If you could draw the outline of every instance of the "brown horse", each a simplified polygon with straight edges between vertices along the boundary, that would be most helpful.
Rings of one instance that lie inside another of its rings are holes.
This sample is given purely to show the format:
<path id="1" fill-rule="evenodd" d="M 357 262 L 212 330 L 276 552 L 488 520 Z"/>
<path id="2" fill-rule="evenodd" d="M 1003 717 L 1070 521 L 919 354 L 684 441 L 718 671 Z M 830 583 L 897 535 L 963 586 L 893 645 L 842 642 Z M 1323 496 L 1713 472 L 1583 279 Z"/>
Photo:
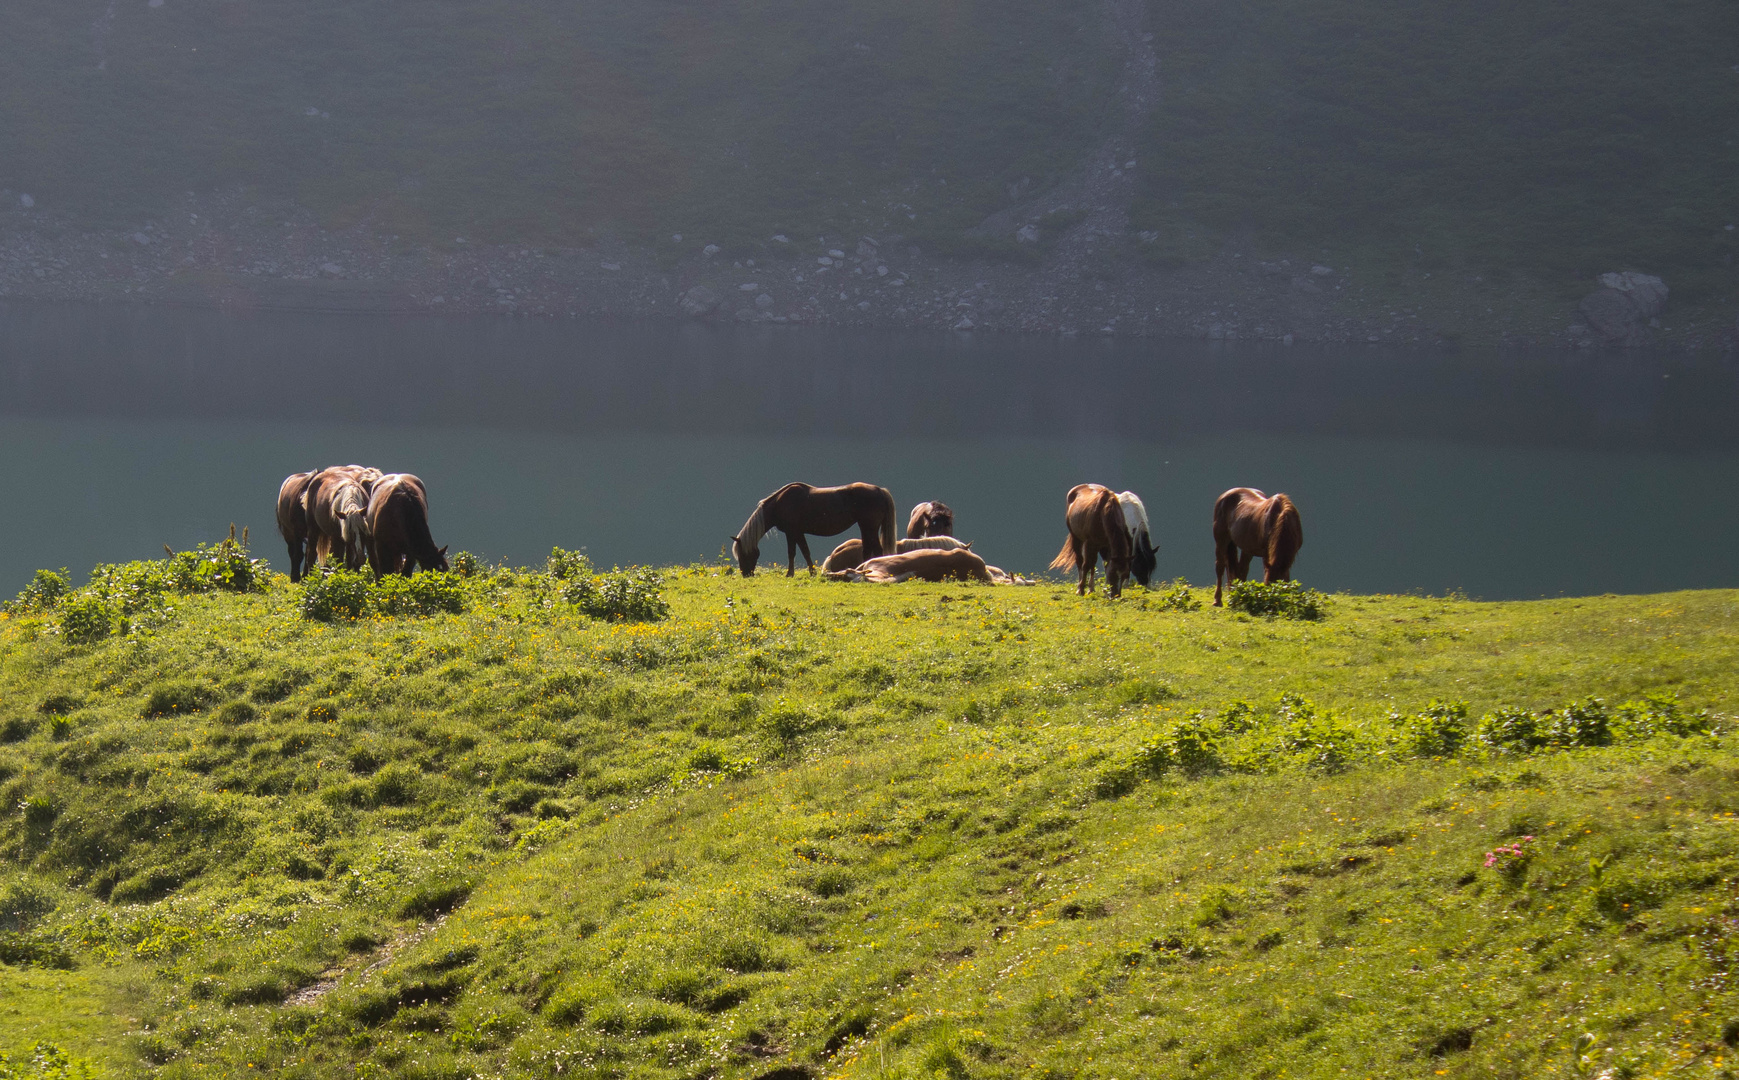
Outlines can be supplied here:
<path id="1" fill-rule="evenodd" d="M 1257 489 L 1237 488 L 1226 492 L 1216 501 L 1213 521 L 1216 579 L 1215 606 L 1222 605 L 1222 582 L 1246 580 L 1251 559 L 1258 556 L 1264 561 L 1264 582 L 1291 580 L 1291 568 L 1303 541 L 1299 513 L 1289 497 L 1282 493 L 1269 497 Z"/>
<path id="2" fill-rule="evenodd" d="M 375 483 L 366 509 L 368 561 L 376 579 L 390 573 L 401 573 L 406 577 L 412 576 L 416 569 L 447 571 L 446 546 L 435 548 L 429 529 L 426 491 L 421 480 L 412 474 L 386 474 Z"/>
<path id="3" fill-rule="evenodd" d="M 951 580 L 974 581 L 990 584 L 996 583 L 982 558 L 963 547 L 951 550 L 921 549 L 869 559 L 855 567 L 835 572 L 828 575 L 838 580 L 883 583 L 898 583 L 914 579 L 931 582 Z"/>
<path id="4" fill-rule="evenodd" d="M 930 501 L 917 504 L 910 515 L 906 535 L 908 539 L 953 535 L 954 517 L 951 508 L 938 501 Z"/>
<path id="5" fill-rule="evenodd" d="M 1049 566 L 1053 569 L 1077 569 L 1079 576 L 1077 594 L 1083 595 L 1092 588 L 1098 559 L 1102 553 L 1106 563 L 1106 575 L 1111 597 L 1120 596 L 1123 582 L 1130 574 L 1132 551 L 1130 535 L 1118 496 L 1105 487 L 1095 484 L 1082 484 L 1070 489 L 1067 498 L 1066 522 L 1070 534 L 1057 557 Z"/>
<path id="6" fill-rule="evenodd" d="M 301 581 L 309 534 L 305 494 L 314 472 L 301 472 L 289 476 L 282 483 L 277 501 L 276 516 L 280 534 L 287 543 L 290 563 L 290 579 L 293 583 Z"/>
<path id="7" fill-rule="evenodd" d="M 366 552 L 366 516 L 372 487 L 382 475 L 379 470 L 355 465 L 330 467 L 315 474 L 309 481 L 303 497 L 309 540 L 308 565 L 328 559 L 334 548 L 343 552 L 343 564 L 347 569 L 356 570 L 362 566 Z"/>
<path id="8" fill-rule="evenodd" d="M 851 538 L 838 545 L 828 556 L 820 568 L 823 573 L 830 573 L 855 567 L 865 561 L 863 544 L 860 539 Z M 896 541 L 895 553 L 904 554 L 920 550 L 957 550 L 969 548 L 971 543 L 960 541 L 950 536 L 931 536 L 920 538 L 902 538 Z"/>
<path id="9" fill-rule="evenodd" d="M 834 536 L 856 525 L 861 531 L 866 557 L 872 558 L 895 550 L 895 502 L 886 488 L 858 482 L 840 487 L 815 487 L 801 483 L 789 484 L 760 501 L 739 533 L 732 537 L 732 550 L 744 577 L 752 576 L 759 561 L 759 539 L 774 528 L 784 533 L 788 544 L 788 576 L 793 576 L 796 553 L 800 547 L 808 568 L 813 574 L 814 566 L 805 535 Z"/>

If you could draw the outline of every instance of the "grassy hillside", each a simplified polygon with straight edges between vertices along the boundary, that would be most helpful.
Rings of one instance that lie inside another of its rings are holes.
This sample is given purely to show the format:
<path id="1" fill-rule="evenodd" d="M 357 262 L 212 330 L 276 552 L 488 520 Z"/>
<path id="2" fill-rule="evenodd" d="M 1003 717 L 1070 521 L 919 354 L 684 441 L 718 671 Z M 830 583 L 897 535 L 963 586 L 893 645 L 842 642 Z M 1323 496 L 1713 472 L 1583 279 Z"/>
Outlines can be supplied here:
<path id="1" fill-rule="evenodd" d="M 109 570 L 70 596 L 45 577 L 0 626 L 0 874 L 0 1054 L 46 1040 L 114 1075 L 451 1076 L 1536 1076 L 1724 1076 L 1739 1030 L 1731 968 L 1739 932 L 1732 672 L 1739 666 L 1739 597 L 1729 591 L 1494 604 L 1416 597 L 1333 597 L 1325 619 L 1293 622 L 1195 606 L 1178 587 L 1110 602 L 1058 587 L 858 586 L 690 569 L 595 578 L 573 557 L 537 571 L 479 571 L 372 590 L 343 578 L 296 588 L 225 551 Z M 653 622 L 594 618 L 630 608 Z"/>

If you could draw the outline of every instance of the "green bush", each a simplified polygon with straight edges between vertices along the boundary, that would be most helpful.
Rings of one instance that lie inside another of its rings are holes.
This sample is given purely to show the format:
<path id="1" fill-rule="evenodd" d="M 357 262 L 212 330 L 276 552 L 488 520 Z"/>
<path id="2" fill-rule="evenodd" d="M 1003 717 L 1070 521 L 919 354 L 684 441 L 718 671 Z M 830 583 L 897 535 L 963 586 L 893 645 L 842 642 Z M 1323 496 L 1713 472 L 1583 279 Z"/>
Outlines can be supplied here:
<path id="1" fill-rule="evenodd" d="M 1568 747 L 1606 746 L 1613 741 L 1610 714 L 1602 699 L 1592 698 L 1583 702 L 1573 703 L 1554 716 L 1547 729 L 1547 738 L 1554 745 Z"/>
<path id="2" fill-rule="evenodd" d="M 56 606 L 71 591 L 70 580 L 66 569 L 62 567 L 59 571 L 37 570 L 30 584 L 20 592 L 15 600 L 3 606 L 8 610 L 20 613 L 48 610 Z"/>
<path id="3" fill-rule="evenodd" d="M 476 555 L 468 551 L 461 551 L 452 555 L 449 559 L 449 565 L 451 572 L 465 578 L 475 577 L 481 571 L 481 562 Z"/>
<path id="4" fill-rule="evenodd" d="M 565 550 L 554 546 L 546 563 L 546 572 L 548 576 L 559 581 L 582 580 L 591 578 L 595 572 L 592 564 L 587 556 L 582 552 Z"/>
<path id="5" fill-rule="evenodd" d="M 90 1063 L 82 1059 L 73 1059 L 63 1048 L 45 1041 L 38 1041 L 26 1057 L 0 1054 L 0 1080 L 91 1080 L 98 1075 Z"/>
<path id="6" fill-rule="evenodd" d="M 1203 602 L 1193 594 L 1192 588 L 1187 579 L 1181 577 L 1170 582 L 1158 584 L 1150 589 L 1149 603 L 1161 610 L 1181 611 L 1185 612 L 1198 610 L 1203 607 Z"/>
<path id="7" fill-rule="evenodd" d="M 1495 749 L 1529 751 L 1547 745 L 1550 741 L 1540 716 L 1530 711 L 1512 707 L 1502 707 L 1482 718 L 1477 731 L 1477 740 Z"/>
<path id="8" fill-rule="evenodd" d="M 425 616 L 443 613 L 460 614 L 464 606 L 464 590 L 453 575 L 436 572 L 423 572 L 408 578 L 398 575 L 389 575 L 374 583 L 371 588 L 374 605 L 381 614 L 393 616 Z"/>
<path id="9" fill-rule="evenodd" d="M 60 631 L 64 640 L 69 644 L 82 645 L 101 641 L 119 628 L 124 632 L 125 622 L 101 596 L 80 592 L 61 605 Z"/>
<path id="10" fill-rule="evenodd" d="M 1426 757 L 1445 757 L 1455 755 L 1468 740 L 1466 702 L 1444 702 L 1432 700 L 1424 709 L 1404 722 L 1407 741 L 1414 753 Z"/>
<path id="11" fill-rule="evenodd" d="M 232 525 L 230 536 L 214 545 L 199 544 L 195 549 L 172 554 L 166 561 L 168 570 L 178 591 L 189 593 L 211 591 L 249 592 L 263 590 L 268 575 L 265 560 L 250 558 L 245 543 L 237 540 Z"/>
<path id="12" fill-rule="evenodd" d="M 592 618 L 610 621 L 658 621 L 668 617 L 670 607 L 662 595 L 663 576 L 651 568 L 633 567 L 625 571 L 618 569 L 606 574 L 576 577 L 569 581 L 563 594 L 564 598 Z"/>
<path id="13" fill-rule="evenodd" d="M 1228 593 L 1227 605 L 1230 609 L 1264 617 L 1280 617 L 1303 620 L 1318 620 L 1327 614 L 1327 596 L 1321 592 L 1309 589 L 1294 581 L 1268 583 L 1245 581 L 1233 583 Z"/>
<path id="14" fill-rule="evenodd" d="M 1624 703 L 1617 710 L 1620 728 L 1628 735 L 1637 738 L 1646 738 L 1658 735 L 1691 736 L 1710 733 L 1714 722 L 1706 710 L 1690 715 L 1682 711 L 1676 693 L 1658 692 L 1644 696 L 1643 700 Z"/>
<path id="15" fill-rule="evenodd" d="M 338 619 L 359 619 L 367 612 L 370 597 L 369 578 L 363 573 L 339 569 L 323 568 L 321 572 L 304 578 L 298 606 L 303 617 L 320 622 L 332 622 Z"/>

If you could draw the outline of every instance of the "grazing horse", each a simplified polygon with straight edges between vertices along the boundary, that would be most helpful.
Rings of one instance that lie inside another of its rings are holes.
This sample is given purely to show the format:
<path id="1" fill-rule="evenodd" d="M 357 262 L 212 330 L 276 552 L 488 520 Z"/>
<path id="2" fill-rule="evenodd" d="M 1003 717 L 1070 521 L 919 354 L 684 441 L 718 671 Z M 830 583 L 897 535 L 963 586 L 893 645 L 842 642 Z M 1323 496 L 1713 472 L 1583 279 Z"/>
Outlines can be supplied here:
<path id="1" fill-rule="evenodd" d="M 408 578 L 419 569 L 447 571 L 446 546 L 435 548 L 429 529 L 426 491 L 421 480 L 412 474 L 386 474 L 375 483 L 367 508 L 368 562 L 377 580 L 385 574 L 399 573 Z"/>
<path id="2" fill-rule="evenodd" d="M 884 583 L 897 583 L 914 579 L 932 582 L 950 580 L 977 581 L 989 584 L 996 583 L 983 559 L 974 553 L 962 547 L 951 550 L 919 549 L 905 553 L 882 556 L 867 560 L 855 567 L 835 572 L 829 575 L 839 580 Z"/>
<path id="3" fill-rule="evenodd" d="M 1118 493 L 1117 498 L 1123 512 L 1131 543 L 1131 571 L 1137 582 L 1145 588 L 1149 587 L 1152 574 L 1157 565 L 1156 550 L 1151 539 L 1148 517 L 1142 500 L 1131 490 Z"/>
<path id="4" fill-rule="evenodd" d="M 834 536 L 856 525 L 860 528 L 866 556 L 872 558 L 895 550 L 895 503 L 886 488 L 858 482 L 840 487 L 817 487 L 793 482 L 760 501 L 738 534 L 732 537 L 732 550 L 743 576 L 752 576 L 759 560 L 759 541 L 769 530 L 778 529 L 785 534 L 788 544 L 788 576 L 793 576 L 796 553 L 800 547 L 808 568 L 813 574 L 814 566 L 805 535 Z"/>
<path id="5" fill-rule="evenodd" d="M 1226 492 L 1216 501 L 1213 520 L 1216 579 L 1215 606 L 1221 606 L 1223 582 L 1246 580 L 1251 559 L 1258 556 L 1264 561 L 1264 582 L 1291 580 L 1291 568 L 1303 541 L 1299 513 L 1289 497 L 1282 493 L 1270 497 L 1255 488 L 1236 488 Z"/>
<path id="6" fill-rule="evenodd" d="M 313 471 L 289 475 L 282 483 L 278 497 L 276 515 L 280 534 L 287 543 L 290 563 L 290 580 L 294 583 L 301 580 L 308 543 L 309 531 L 305 495 L 310 482 L 314 475 Z"/>
<path id="7" fill-rule="evenodd" d="M 1066 521 L 1069 535 L 1059 554 L 1049 566 L 1053 569 L 1077 569 L 1079 576 L 1077 594 L 1083 595 L 1092 588 L 1098 559 L 1102 553 L 1106 563 L 1106 576 L 1111 597 L 1120 596 L 1123 582 L 1129 573 L 1131 554 L 1130 535 L 1118 497 L 1107 488 L 1096 484 L 1082 484 L 1070 489 L 1067 498 Z"/>
<path id="8" fill-rule="evenodd" d="M 366 517 L 370 496 L 369 487 L 359 478 L 372 474 L 371 481 L 380 475 L 377 470 L 366 470 L 356 466 L 340 466 L 322 470 L 310 479 L 304 495 L 304 500 L 310 548 L 308 562 L 310 567 L 316 562 L 328 559 L 334 549 L 342 550 L 345 569 L 356 570 L 362 566 L 366 551 Z"/>
<path id="9" fill-rule="evenodd" d="M 954 519 L 952 509 L 938 501 L 921 502 L 915 506 L 909 518 L 906 538 L 911 539 L 953 535 Z"/>
<path id="10" fill-rule="evenodd" d="M 829 555 L 821 567 L 822 573 L 830 573 L 855 567 L 865 561 L 861 539 L 851 538 L 838 545 Z M 902 554 L 920 550 L 958 550 L 970 547 L 970 543 L 962 542 L 951 536 L 932 536 L 920 538 L 902 538 L 896 541 L 895 553 Z"/>

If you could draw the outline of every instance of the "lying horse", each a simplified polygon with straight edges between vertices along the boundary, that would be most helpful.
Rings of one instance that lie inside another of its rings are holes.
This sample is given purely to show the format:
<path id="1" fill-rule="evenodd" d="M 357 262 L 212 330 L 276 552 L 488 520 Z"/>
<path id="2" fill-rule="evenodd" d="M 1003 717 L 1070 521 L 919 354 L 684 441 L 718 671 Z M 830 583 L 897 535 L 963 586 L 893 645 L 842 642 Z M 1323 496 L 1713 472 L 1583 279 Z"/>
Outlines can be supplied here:
<path id="1" fill-rule="evenodd" d="M 1251 559 L 1258 556 L 1264 561 L 1264 582 L 1291 580 L 1291 568 L 1303 541 L 1299 513 L 1289 497 L 1282 493 L 1270 497 L 1256 489 L 1238 488 L 1227 491 L 1215 502 L 1213 523 L 1216 578 L 1215 607 L 1222 604 L 1222 581 L 1246 581 Z"/>
<path id="2" fill-rule="evenodd" d="M 418 569 L 447 571 L 446 546 L 435 548 L 429 529 L 426 491 L 421 480 L 412 474 L 387 474 L 374 484 L 367 510 L 368 562 L 377 580 L 385 574 L 399 573 L 409 578 Z"/>
<path id="3" fill-rule="evenodd" d="M 1117 496 L 1104 486 L 1093 484 L 1081 484 L 1071 489 L 1067 496 L 1066 522 L 1070 534 L 1058 555 L 1049 566 L 1053 569 L 1077 569 L 1079 576 L 1077 594 L 1084 595 L 1092 586 L 1100 554 L 1104 556 L 1110 596 L 1120 596 L 1123 582 L 1129 573 L 1131 554 L 1130 534 Z"/>
<path id="4" fill-rule="evenodd" d="M 953 535 L 954 519 L 952 510 L 938 500 L 916 504 L 909 519 L 906 537 L 910 539 Z"/>
<path id="5" fill-rule="evenodd" d="M 839 487 L 823 488 L 793 482 L 760 501 L 738 534 L 732 537 L 732 550 L 744 577 L 752 576 L 759 561 L 759 540 L 769 531 L 777 529 L 785 534 L 788 545 L 788 576 L 793 576 L 796 553 L 800 547 L 811 574 L 815 569 L 805 535 L 834 536 L 856 525 L 860 528 L 866 556 L 873 557 L 895 550 L 895 503 L 887 489 L 861 482 Z"/>
<path id="6" fill-rule="evenodd" d="M 831 573 L 855 567 L 864 561 L 862 540 L 852 538 L 837 546 L 829 555 L 821 567 L 822 573 Z M 902 538 L 896 541 L 895 553 L 903 554 L 919 550 L 956 550 L 970 548 L 970 543 L 962 542 L 951 536 L 932 536 L 921 538 Z"/>
<path id="7" fill-rule="evenodd" d="M 989 584 L 996 583 L 982 558 L 963 547 L 952 550 L 922 549 L 870 559 L 853 568 L 834 572 L 827 575 L 837 580 L 883 583 L 897 583 L 915 579 L 931 582 L 948 580 L 977 581 Z"/>
<path id="8" fill-rule="evenodd" d="M 1142 500 L 1132 491 L 1123 491 L 1116 496 L 1123 512 L 1131 543 L 1131 573 L 1144 588 L 1150 586 L 1151 576 L 1157 564 L 1156 551 L 1151 539 L 1148 517 Z"/>
<path id="9" fill-rule="evenodd" d="M 379 471 L 355 466 L 340 466 L 322 470 L 311 478 L 303 496 L 310 546 L 308 565 L 328 559 L 334 549 L 342 550 L 345 569 L 356 570 L 362 566 L 366 553 L 366 516 L 371 496 L 361 477 L 369 477 L 370 484 L 380 476 Z"/>
<path id="10" fill-rule="evenodd" d="M 314 476 L 314 472 L 300 472 L 289 476 L 282 483 L 277 501 L 276 516 L 280 534 L 287 544 L 290 564 L 290 580 L 294 583 L 301 580 L 309 533 L 305 495 L 310 482 Z"/>

